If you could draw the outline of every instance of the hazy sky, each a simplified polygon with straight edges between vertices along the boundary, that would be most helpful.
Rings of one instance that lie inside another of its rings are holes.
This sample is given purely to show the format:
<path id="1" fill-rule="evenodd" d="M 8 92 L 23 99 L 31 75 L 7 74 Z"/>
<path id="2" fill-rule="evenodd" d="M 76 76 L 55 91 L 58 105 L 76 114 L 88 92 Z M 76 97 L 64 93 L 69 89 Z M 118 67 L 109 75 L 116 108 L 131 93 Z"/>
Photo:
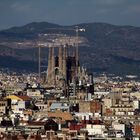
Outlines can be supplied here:
<path id="1" fill-rule="evenodd" d="M 140 0 L 0 0 L 0 29 L 3 29 L 14 26 L 18 26 L 26 24 L 34 21 L 38 22 L 40 21 L 44 21 L 61 24 L 62 25 L 69 25 L 78 23 L 97 22 L 103 22 L 110 23 L 118 25 L 129 25 L 140 26 Z"/>

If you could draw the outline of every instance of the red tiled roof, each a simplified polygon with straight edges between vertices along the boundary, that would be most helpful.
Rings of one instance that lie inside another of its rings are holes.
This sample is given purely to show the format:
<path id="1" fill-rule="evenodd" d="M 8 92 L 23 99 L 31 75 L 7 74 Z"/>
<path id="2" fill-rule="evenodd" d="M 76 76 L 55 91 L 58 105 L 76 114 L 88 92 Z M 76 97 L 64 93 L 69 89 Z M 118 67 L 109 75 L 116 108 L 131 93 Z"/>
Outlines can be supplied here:
<path id="1" fill-rule="evenodd" d="M 20 98 L 25 101 L 30 101 L 31 99 L 29 96 L 25 95 L 15 95 L 19 98 Z"/>
<path id="2" fill-rule="evenodd" d="M 35 125 L 33 126 L 38 125 L 45 125 L 46 122 L 42 122 L 38 121 L 39 122 L 31 121 L 33 122 L 29 122 L 28 125 Z"/>

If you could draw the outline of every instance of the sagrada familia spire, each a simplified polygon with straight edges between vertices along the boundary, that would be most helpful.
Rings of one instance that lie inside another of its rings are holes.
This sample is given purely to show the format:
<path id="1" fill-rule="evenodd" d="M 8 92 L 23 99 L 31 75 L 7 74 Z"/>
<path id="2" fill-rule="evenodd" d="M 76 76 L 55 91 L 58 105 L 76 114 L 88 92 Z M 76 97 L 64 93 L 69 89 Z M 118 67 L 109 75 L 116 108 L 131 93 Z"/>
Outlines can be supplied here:
<path id="1" fill-rule="evenodd" d="M 49 85 L 62 86 L 62 82 L 65 82 L 67 84 L 73 81 L 75 77 L 79 76 L 78 75 L 79 63 L 79 59 L 77 55 L 78 55 L 77 50 L 77 48 L 73 47 L 72 51 L 75 51 L 71 53 L 70 53 L 67 45 L 63 45 L 65 46 L 61 46 L 58 48 L 50 47 L 49 50 L 48 64 L 47 77 L 47 84 Z M 54 53 L 57 48 L 58 50 L 58 56 L 55 56 L 55 53 Z M 73 54 L 75 55 L 70 55 Z"/>
<path id="2" fill-rule="evenodd" d="M 49 48 L 48 65 L 46 83 L 48 87 L 51 87 L 57 89 L 61 89 L 66 97 L 68 97 L 71 93 L 71 91 L 73 91 L 72 93 L 75 97 L 77 95 L 75 94 L 82 91 L 80 90 L 86 90 L 90 88 L 90 92 L 93 88 L 93 77 L 87 73 L 86 69 L 82 67 L 80 67 L 79 59 L 78 48 L 75 46 L 71 46 L 66 45 L 62 46 L 56 47 L 51 47 Z M 82 88 L 85 87 L 85 89 Z"/>

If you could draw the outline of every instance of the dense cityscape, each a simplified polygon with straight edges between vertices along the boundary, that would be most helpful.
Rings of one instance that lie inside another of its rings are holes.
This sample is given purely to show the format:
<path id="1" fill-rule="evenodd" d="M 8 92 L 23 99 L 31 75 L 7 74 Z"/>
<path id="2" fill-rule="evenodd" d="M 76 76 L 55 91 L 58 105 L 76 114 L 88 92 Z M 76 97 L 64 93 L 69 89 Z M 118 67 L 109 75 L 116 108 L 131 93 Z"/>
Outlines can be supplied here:
<path id="1" fill-rule="evenodd" d="M 97 75 L 90 73 L 84 67 L 80 66 L 78 49 L 77 45 L 69 47 L 68 44 L 58 47 L 49 47 L 48 65 L 47 72 L 42 73 L 39 64 L 39 73 L 21 74 L 14 72 L 8 72 L 1 71 L 0 76 L 0 128 L 1 132 L 0 137 L 2 139 L 25 139 L 32 140 L 30 139 L 43 140 L 77 140 L 108 139 L 106 140 L 115 139 L 139 139 L 140 133 L 140 98 L 139 94 L 140 90 L 140 82 L 136 75 L 128 75 L 124 77 L 103 74 Z"/>
<path id="2" fill-rule="evenodd" d="M 140 0 L 53 0 L 0 0 L 0 140 L 140 140 L 140 17 Z"/>

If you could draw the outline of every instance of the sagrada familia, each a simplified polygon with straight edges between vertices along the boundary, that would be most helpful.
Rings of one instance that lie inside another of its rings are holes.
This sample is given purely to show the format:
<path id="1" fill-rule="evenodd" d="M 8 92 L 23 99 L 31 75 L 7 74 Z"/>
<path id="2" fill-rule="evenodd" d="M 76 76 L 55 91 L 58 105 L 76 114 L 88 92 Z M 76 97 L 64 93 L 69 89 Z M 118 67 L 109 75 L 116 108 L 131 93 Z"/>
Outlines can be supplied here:
<path id="1" fill-rule="evenodd" d="M 49 86 L 53 86 L 59 88 L 65 88 L 63 87 L 68 86 L 72 83 L 76 84 L 77 85 L 82 85 L 93 84 L 92 77 L 88 75 L 88 74 L 85 68 L 81 67 L 80 68 L 78 47 L 74 46 L 70 46 L 70 47 L 67 45 L 63 45 L 65 46 L 54 47 L 50 47 L 49 50 L 48 64 L 47 77 L 47 85 Z"/>

